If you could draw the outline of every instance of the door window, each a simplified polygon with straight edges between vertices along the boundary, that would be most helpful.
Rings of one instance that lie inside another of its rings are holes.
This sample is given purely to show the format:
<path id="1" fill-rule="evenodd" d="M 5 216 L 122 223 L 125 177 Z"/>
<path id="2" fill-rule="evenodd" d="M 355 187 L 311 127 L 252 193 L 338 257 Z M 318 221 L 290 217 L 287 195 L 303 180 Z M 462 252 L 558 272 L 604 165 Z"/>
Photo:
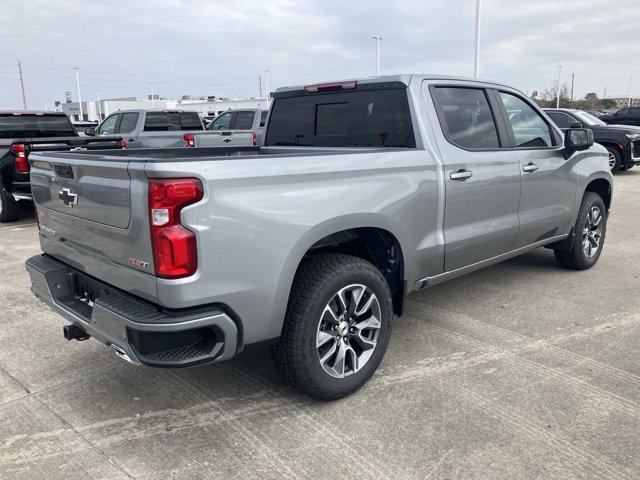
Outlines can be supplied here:
<path id="1" fill-rule="evenodd" d="M 209 126 L 209 130 L 224 130 L 229 129 L 229 126 L 233 113 L 225 113 L 214 120 Z"/>
<path id="2" fill-rule="evenodd" d="M 451 87 L 435 87 L 435 97 L 441 113 L 440 119 L 445 135 L 450 142 L 460 147 L 471 150 L 488 149 L 499 149 L 499 143 L 497 130 L 493 115 L 484 89 Z"/>
<path id="3" fill-rule="evenodd" d="M 118 119 L 118 115 L 112 115 L 105 120 L 99 128 L 98 134 L 114 134 L 116 130 L 117 121 Z"/>
<path id="4" fill-rule="evenodd" d="M 138 121 L 139 115 L 138 113 L 124 113 L 121 120 L 119 129 L 119 133 L 129 133 L 135 130 Z"/>
<path id="5" fill-rule="evenodd" d="M 542 117 L 530 105 L 520 98 L 514 95 L 504 92 L 498 92 L 508 115 L 508 125 L 512 129 L 516 147 L 525 148 L 531 148 L 548 147 L 553 146 L 552 137 L 550 127 Z"/>
<path id="6" fill-rule="evenodd" d="M 556 112 L 550 111 L 546 113 L 554 122 L 557 126 L 563 129 L 570 128 L 571 124 L 576 122 L 576 120 L 566 114 L 562 112 Z"/>
<path id="7" fill-rule="evenodd" d="M 254 112 L 237 112 L 236 115 L 234 129 L 237 130 L 251 130 L 253 126 L 254 116 Z"/>

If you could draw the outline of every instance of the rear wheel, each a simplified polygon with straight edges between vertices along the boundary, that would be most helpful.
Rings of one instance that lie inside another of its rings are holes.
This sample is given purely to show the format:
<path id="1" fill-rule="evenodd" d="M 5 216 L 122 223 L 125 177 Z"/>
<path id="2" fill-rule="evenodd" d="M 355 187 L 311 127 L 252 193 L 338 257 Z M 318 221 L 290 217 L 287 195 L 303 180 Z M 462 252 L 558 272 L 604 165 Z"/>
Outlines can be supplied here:
<path id="1" fill-rule="evenodd" d="M 623 166 L 622 163 L 622 154 L 620 150 L 616 147 L 606 146 L 608 153 L 609 166 L 612 172 L 615 172 L 621 170 Z"/>
<path id="2" fill-rule="evenodd" d="M 18 218 L 19 209 L 18 204 L 9 193 L 5 188 L 0 186 L 0 223 L 6 223 L 14 221 Z"/>
<path id="3" fill-rule="evenodd" d="M 564 267 L 579 270 L 591 268 L 598 260 L 602 250 L 605 238 L 607 214 L 605 204 L 600 196 L 592 192 L 585 192 L 574 229 L 575 233 L 572 244 L 569 250 L 554 250 L 556 260 Z"/>
<path id="4" fill-rule="evenodd" d="M 391 333 L 392 305 L 389 287 L 379 270 L 372 264 L 359 258 L 340 254 L 325 254 L 305 260 L 297 272 L 291 292 L 281 338 L 273 351 L 275 361 L 279 368 L 292 383 L 306 393 L 317 398 L 328 400 L 340 398 L 353 392 L 362 386 L 376 370 L 385 353 Z"/>

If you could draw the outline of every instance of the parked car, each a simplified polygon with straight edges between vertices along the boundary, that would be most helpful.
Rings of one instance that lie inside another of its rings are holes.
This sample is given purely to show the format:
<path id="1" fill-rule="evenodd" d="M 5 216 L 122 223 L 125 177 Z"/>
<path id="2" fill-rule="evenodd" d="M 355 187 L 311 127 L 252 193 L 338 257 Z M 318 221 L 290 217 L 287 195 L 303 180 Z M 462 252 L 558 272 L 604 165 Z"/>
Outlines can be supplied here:
<path id="1" fill-rule="evenodd" d="M 389 343 L 393 313 L 402 315 L 405 295 L 543 246 L 553 249 L 559 265 L 578 270 L 593 267 L 602 251 L 612 195 L 612 178 L 605 148 L 593 143 L 592 130 L 569 128 L 564 134 L 524 93 L 500 84 L 438 76 L 400 75 L 277 89 L 270 113 L 264 147 L 229 147 L 162 149 L 139 151 L 44 153 L 34 155 L 32 172 L 42 254 L 26 261 L 34 294 L 66 319 L 65 336 L 70 339 L 96 338 L 129 362 L 158 367 L 179 367 L 229 359 L 256 342 L 272 341 L 275 361 L 292 383 L 309 394 L 322 399 L 336 399 L 357 390 L 376 370 Z M 52 166 L 66 164 L 85 173 L 82 180 L 60 176 Z M 519 112 L 509 120 L 507 111 Z"/>
<path id="2" fill-rule="evenodd" d="M 65 114 L 61 112 L 21 111 L 0 111 L 0 223 L 13 222 L 18 218 L 20 201 L 31 201 L 29 154 L 33 152 L 45 150 L 94 149 L 106 148 L 113 149 L 120 145 L 120 137 L 108 137 L 101 139 L 81 139 Z"/>
<path id="3" fill-rule="evenodd" d="M 640 126 L 640 107 L 627 107 L 621 109 L 610 115 L 604 115 L 599 118 L 603 121 L 609 124 L 625 125 Z"/>
<path id="4" fill-rule="evenodd" d="M 110 135 L 117 134 L 123 136 L 127 149 L 148 148 L 181 147 L 187 146 L 191 147 L 195 146 L 195 134 L 203 130 L 203 125 L 197 112 L 174 110 L 122 110 L 110 115 L 96 128 L 87 128 L 84 132 L 88 135 Z"/>
<path id="5" fill-rule="evenodd" d="M 560 109 L 544 109 L 550 118 L 563 130 L 570 128 L 589 128 L 593 133 L 594 141 L 602 145 L 607 149 L 609 157 L 609 164 L 612 171 L 624 170 L 640 164 L 640 127 L 617 125 L 610 125 L 584 111 L 562 108 Z"/>
<path id="6" fill-rule="evenodd" d="M 209 136 L 197 144 L 204 146 L 221 146 L 225 145 L 232 146 L 261 145 L 263 140 L 265 126 L 268 114 L 268 110 L 256 109 L 243 109 L 241 110 L 230 110 L 221 114 L 207 125 L 207 130 L 213 132 L 214 136 Z"/>

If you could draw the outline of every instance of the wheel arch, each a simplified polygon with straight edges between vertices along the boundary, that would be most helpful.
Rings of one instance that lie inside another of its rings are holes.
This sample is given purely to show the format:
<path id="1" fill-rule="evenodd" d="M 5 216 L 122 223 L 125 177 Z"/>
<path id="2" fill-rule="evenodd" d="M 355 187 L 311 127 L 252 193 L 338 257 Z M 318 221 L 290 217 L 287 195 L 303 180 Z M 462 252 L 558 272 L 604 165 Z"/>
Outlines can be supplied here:
<path id="1" fill-rule="evenodd" d="M 270 329 L 274 337 L 280 335 L 290 293 L 295 275 L 302 261 L 309 255 L 324 253 L 346 253 L 370 261 L 380 269 L 390 285 L 394 307 L 394 313 L 401 314 L 403 309 L 406 290 L 406 280 L 410 274 L 413 260 L 402 232 L 397 223 L 382 214 L 355 214 L 343 216 L 322 222 L 308 230 L 295 244 L 283 267 L 276 291 Z M 391 248 L 391 258 L 396 259 L 391 265 L 385 265 L 384 261 L 385 256 L 384 252 Z M 389 271 L 385 274 L 385 266 Z"/>
<path id="2" fill-rule="evenodd" d="M 612 197 L 612 186 L 611 182 L 607 179 L 602 177 L 598 177 L 590 180 L 587 184 L 583 193 L 584 198 L 584 192 L 589 191 L 598 194 L 602 198 L 606 208 L 608 212 L 610 209 Z"/>

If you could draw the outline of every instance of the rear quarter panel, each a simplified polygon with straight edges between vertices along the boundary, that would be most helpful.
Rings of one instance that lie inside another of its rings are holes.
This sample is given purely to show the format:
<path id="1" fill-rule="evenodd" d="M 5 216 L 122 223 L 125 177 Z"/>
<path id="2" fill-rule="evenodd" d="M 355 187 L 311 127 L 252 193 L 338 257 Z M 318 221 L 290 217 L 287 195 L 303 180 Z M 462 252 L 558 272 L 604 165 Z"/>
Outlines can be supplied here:
<path id="1" fill-rule="evenodd" d="M 387 230 L 396 237 L 402 248 L 406 278 L 411 286 L 425 271 L 441 267 L 441 244 L 437 234 L 439 198 L 438 171 L 433 157 L 427 150 L 408 150 L 313 156 L 267 156 L 206 162 L 146 163 L 145 172 L 148 177 L 185 177 L 197 172 L 205 187 L 205 196 L 201 202 L 182 210 L 182 222 L 196 233 L 198 239 L 199 267 L 194 277 L 178 280 L 157 280 L 158 301 L 172 309 L 220 301 L 231 308 L 242 321 L 246 344 L 279 335 L 294 274 L 303 256 L 312 245 L 325 236 L 348 228 L 375 227 Z"/>

